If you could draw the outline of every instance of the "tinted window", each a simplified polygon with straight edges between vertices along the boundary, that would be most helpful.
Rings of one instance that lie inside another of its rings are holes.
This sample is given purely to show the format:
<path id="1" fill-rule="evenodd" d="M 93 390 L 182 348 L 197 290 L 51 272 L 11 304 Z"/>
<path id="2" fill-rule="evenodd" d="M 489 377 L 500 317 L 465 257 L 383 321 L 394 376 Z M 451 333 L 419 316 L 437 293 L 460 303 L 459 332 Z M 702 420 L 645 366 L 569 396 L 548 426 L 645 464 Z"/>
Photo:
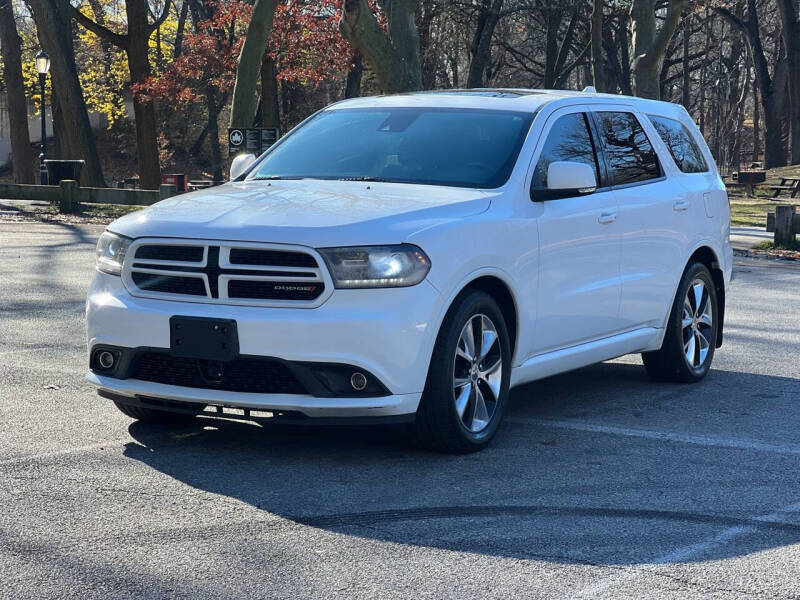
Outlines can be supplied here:
<path id="1" fill-rule="evenodd" d="M 575 113 L 565 115 L 557 119 L 550 130 L 541 153 L 534 172 L 532 184 L 533 189 L 547 189 L 547 171 L 550 163 L 558 161 L 567 161 L 584 163 L 593 167 L 598 181 L 599 181 L 595 153 L 585 117 L 582 113 Z"/>
<path id="2" fill-rule="evenodd" d="M 477 188 L 497 188 L 506 182 L 514 166 L 533 117 L 530 113 L 469 109 L 389 108 L 338 109 L 323 111 L 281 142 L 255 169 L 252 178 L 364 179 Z"/>
<path id="3" fill-rule="evenodd" d="M 598 112 L 597 115 L 600 123 L 601 135 L 609 162 L 611 185 L 629 184 L 659 177 L 661 173 L 657 157 L 651 144 L 644 131 L 636 118 L 632 113 L 619 112 Z"/>
<path id="4" fill-rule="evenodd" d="M 649 115 L 650 120 L 667 147 L 676 164 L 683 173 L 699 173 L 708 171 L 708 167 L 700 149 L 692 137 L 689 131 L 683 124 L 676 120 L 657 116 Z"/>

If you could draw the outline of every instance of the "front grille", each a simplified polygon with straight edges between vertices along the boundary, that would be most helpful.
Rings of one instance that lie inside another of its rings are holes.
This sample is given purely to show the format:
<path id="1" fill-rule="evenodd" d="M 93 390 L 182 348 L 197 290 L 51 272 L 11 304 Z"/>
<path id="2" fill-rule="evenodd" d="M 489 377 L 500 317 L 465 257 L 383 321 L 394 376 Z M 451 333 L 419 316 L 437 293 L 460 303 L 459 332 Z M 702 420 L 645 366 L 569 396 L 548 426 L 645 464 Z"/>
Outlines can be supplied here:
<path id="1" fill-rule="evenodd" d="M 270 266 L 280 266 L 295 267 L 318 268 L 317 262 L 311 255 L 295 252 L 268 250 L 245 248 L 232 248 L 230 252 L 230 263 L 235 264 Z"/>
<path id="2" fill-rule="evenodd" d="M 321 261 L 313 252 L 290 246 L 228 242 L 207 242 L 153 239 L 134 241 L 125 261 L 122 275 L 126 285 L 134 295 L 157 298 L 182 299 L 216 303 L 249 304 L 269 306 L 315 306 L 321 302 L 326 291 L 326 275 Z"/>
<path id="3" fill-rule="evenodd" d="M 135 254 L 135 258 L 146 260 L 176 261 L 187 262 L 201 262 L 203 259 L 204 250 L 202 246 L 155 245 L 145 245 L 138 248 Z"/>
<path id="4" fill-rule="evenodd" d="M 311 283 L 313 284 L 244 280 L 235 280 L 228 283 L 228 294 L 230 298 L 265 298 L 281 300 L 314 300 L 321 294 L 324 288 L 321 284 Z"/>
<path id="5" fill-rule="evenodd" d="M 248 358 L 240 357 L 228 362 L 221 362 L 175 357 L 163 352 L 144 352 L 136 358 L 130 377 L 139 380 L 178 386 L 240 392 L 271 394 L 275 393 L 294 394 L 308 394 L 306 389 L 285 364 L 277 360 L 265 358 Z"/>
<path id="6" fill-rule="evenodd" d="M 193 277 L 169 276 L 138 272 L 132 272 L 132 278 L 135 284 L 140 288 L 144 290 L 164 293 L 175 294 L 199 296 L 206 296 L 206 291 L 204 282 L 201 278 Z"/>

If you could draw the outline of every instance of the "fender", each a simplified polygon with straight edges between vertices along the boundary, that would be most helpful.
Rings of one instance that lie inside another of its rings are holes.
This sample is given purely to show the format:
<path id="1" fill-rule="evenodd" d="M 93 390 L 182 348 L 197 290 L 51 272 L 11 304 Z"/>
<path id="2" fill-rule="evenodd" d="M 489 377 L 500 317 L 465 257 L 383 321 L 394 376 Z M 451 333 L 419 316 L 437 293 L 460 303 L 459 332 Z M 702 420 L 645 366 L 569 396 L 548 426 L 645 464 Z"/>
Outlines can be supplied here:
<path id="1" fill-rule="evenodd" d="M 520 324 L 522 320 L 519 304 L 515 291 L 516 287 L 510 274 L 501 268 L 485 266 L 475 269 L 463 277 L 447 296 L 442 296 L 442 301 L 437 312 L 436 321 L 436 327 L 428 328 L 434 338 L 427 340 L 428 361 L 429 363 L 435 341 L 438 336 L 445 317 L 457 297 L 473 282 L 482 277 L 491 276 L 496 278 L 503 282 L 510 291 L 516 317 L 515 338 L 517 342 L 512 359 L 512 367 L 516 365 L 516 360 L 519 347 Z"/>

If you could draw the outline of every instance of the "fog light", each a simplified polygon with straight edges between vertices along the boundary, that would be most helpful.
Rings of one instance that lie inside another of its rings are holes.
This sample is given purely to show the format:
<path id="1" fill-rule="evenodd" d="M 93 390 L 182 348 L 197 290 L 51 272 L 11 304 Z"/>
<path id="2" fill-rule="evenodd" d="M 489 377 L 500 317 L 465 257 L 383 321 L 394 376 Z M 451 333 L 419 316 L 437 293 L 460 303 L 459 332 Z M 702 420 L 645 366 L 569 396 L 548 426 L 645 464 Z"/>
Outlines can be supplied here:
<path id="1" fill-rule="evenodd" d="M 367 378 L 363 373 L 357 372 L 353 373 L 350 379 L 351 386 L 357 391 L 361 391 L 365 389 L 367 385 Z"/>
<path id="2" fill-rule="evenodd" d="M 101 351 L 98 355 L 97 361 L 100 367 L 107 370 L 110 369 L 114 366 L 115 360 L 113 353 L 106 351 Z"/>

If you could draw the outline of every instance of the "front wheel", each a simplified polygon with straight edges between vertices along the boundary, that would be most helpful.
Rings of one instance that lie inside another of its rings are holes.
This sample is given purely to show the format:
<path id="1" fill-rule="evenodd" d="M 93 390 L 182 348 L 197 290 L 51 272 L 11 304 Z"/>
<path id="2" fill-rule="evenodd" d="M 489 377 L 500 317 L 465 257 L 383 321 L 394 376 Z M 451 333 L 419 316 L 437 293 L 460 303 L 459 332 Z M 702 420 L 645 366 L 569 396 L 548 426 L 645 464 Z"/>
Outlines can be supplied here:
<path id="1" fill-rule="evenodd" d="M 654 380 L 690 383 L 699 381 L 708 373 L 713 359 L 717 336 L 719 312 L 716 290 L 711 274 L 707 267 L 701 263 L 693 263 L 686 270 L 682 278 L 670 315 L 662 348 L 654 352 L 642 353 L 642 359 L 649 376 Z"/>
<path id="2" fill-rule="evenodd" d="M 496 433 L 502 418 L 509 391 L 511 354 L 509 337 L 503 316 L 496 302 L 484 292 L 470 291 L 458 298 L 445 318 L 435 345 L 424 392 L 413 427 L 415 439 L 424 446 L 436 450 L 455 453 L 467 453 L 479 450 L 487 446 Z"/>

